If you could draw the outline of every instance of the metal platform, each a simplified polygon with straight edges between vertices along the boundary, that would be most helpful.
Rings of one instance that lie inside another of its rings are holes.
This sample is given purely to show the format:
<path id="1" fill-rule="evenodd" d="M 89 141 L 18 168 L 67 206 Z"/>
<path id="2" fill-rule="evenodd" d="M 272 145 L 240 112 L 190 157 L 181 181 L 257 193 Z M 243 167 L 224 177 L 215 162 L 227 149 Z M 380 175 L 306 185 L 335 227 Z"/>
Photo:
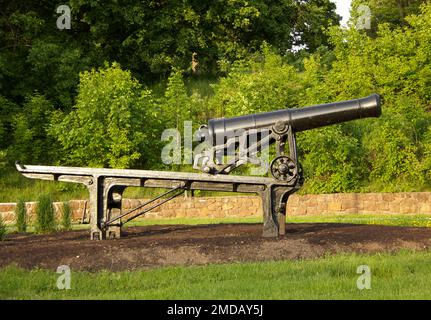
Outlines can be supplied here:
<path id="1" fill-rule="evenodd" d="M 300 185 L 293 185 L 269 178 L 227 175 L 215 175 L 191 173 L 136 170 L 126 170 L 94 168 L 23 165 L 17 163 L 15 168 L 26 177 L 34 179 L 50 180 L 83 184 L 88 188 L 90 195 L 90 211 L 91 239 L 112 239 L 121 237 L 121 227 L 126 222 L 151 210 L 174 198 L 186 190 L 198 190 L 232 192 L 259 194 L 262 198 L 263 212 L 263 237 L 277 237 L 285 234 L 285 210 L 288 197 L 299 189 Z M 139 207 L 124 213 L 122 211 L 122 197 L 124 190 L 128 187 L 165 188 L 170 190 Z M 162 200 L 151 206 L 156 200 Z M 142 211 L 132 215 L 135 211 L 142 210 Z M 162 197 L 170 195 L 166 200 Z M 122 218 L 127 218 L 125 222 Z"/>

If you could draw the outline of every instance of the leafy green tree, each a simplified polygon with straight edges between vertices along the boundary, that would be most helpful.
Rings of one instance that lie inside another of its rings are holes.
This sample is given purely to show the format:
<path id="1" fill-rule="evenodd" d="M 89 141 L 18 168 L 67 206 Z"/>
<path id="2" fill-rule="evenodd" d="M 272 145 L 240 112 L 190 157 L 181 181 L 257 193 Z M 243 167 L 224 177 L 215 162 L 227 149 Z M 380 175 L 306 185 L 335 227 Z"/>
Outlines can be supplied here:
<path id="1" fill-rule="evenodd" d="M 12 122 L 13 128 L 13 134 L 14 144 L 10 148 L 9 152 L 12 159 L 30 163 L 46 163 L 51 161 L 53 156 L 52 139 L 48 138 L 47 130 L 53 110 L 52 103 L 43 96 L 35 93 L 33 96 L 28 97 L 23 107 L 22 111 L 15 115 Z"/>
<path id="2" fill-rule="evenodd" d="M 54 118 L 50 131 L 52 136 L 56 137 L 63 151 L 63 159 L 67 164 L 88 166 L 122 168 L 130 167 L 150 162 L 156 155 L 147 150 L 154 150 L 154 143 L 159 139 L 157 125 L 161 123 L 159 112 L 153 100 L 151 92 L 142 88 L 140 84 L 131 76 L 130 72 L 122 70 L 119 65 L 115 63 L 111 66 L 81 74 L 76 105 L 70 113 L 65 116 L 58 114 Z"/>
<path id="3" fill-rule="evenodd" d="M 14 103 L 2 96 L 0 96 L 0 150 L 5 149 L 12 143 L 13 129 L 12 124 L 14 115 L 19 111 L 18 106 Z"/>
<path id="4" fill-rule="evenodd" d="M 420 5 L 426 2 L 426 0 L 353 0 L 351 7 L 352 22 L 356 23 L 364 13 L 360 8 L 360 6 L 368 6 L 371 14 L 371 29 L 367 30 L 368 34 L 376 36 L 379 24 L 387 23 L 392 27 L 403 26 L 407 24 L 406 17 L 412 14 L 416 14 L 420 13 Z"/>
<path id="5" fill-rule="evenodd" d="M 211 2 L 188 0 L 174 0 L 167 2 L 144 1 L 138 2 L 130 0 L 122 2 L 121 6 L 115 1 L 72 0 L 71 5 L 77 17 L 77 28 L 89 30 L 91 39 L 100 46 L 105 57 L 119 62 L 128 69 L 142 73 L 167 74 L 173 65 L 184 70 L 189 69 L 193 53 L 197 53 L 201 68 L 205 72 L 211 72 L 229 67 L 232 62 L 258 50 L 262 43 L 266 41 L 283 54 L 294 46 L 306 46 L 312 51 L 328 41 L 323 29 L 332 24 L 338 24 L 340 18 L 335 12 L 335 6 L 330 0 L 314 0 L 304 1 L 284 0 L 264 1 L 226 0 Z M 117 36 L 112 40 L 112 33 Z"/>
<path id="6" fill-rule="evenodd" d="M 5 31 L 0 33 L 0 90 L 6 98 L 16 103 L 21 103 L 23 99 L 37 91 L 52 101 L 57 108 L 63 108 L 70 107 L 76 90 L 79 72 L 84 70 L 90 66 L 97 66 L 104 60 L 100 58 L 98 48 L 91 44 L 91 40 L 84 34 L 88 31 L 79 29 L 77 24 L 70 30 L 59 30 L 56 26 L 56 9 L 59 4 L 49 0 L 35 1 L 7 1 L 1 0 L 0 5 L 2 12 L 0 19 L 0 28 Z"/>
<path id="7" fill-rule="evenodd" d="M 331 63 L 329 68 L 322 63 L 318 54 L 305 61 L 305 70 L 303 78 L 306 89 L 305 99 L 310 103 L 343 100 L 367 95 L 373 92 L 379 92 L 383 97 L 383 118 L 379 120 L 367 120 L 341 126 L 345 133 L 351 132 L 352 138 L 359 142 L 358 146 L 363 154 L 363 160 L 367 169 L 360 178 L 365 191 L 411 191 L 423 188 L 425 179 L 423 170 L 425 166 L 424 150 L 428 150 L 427 132 L 431 119 L 427 110 L 429 105 L 431 84 L 429 80 L 431 52 L 429 46 L 431 38 L 428 29 L 431 25 L 431 5 L 423 6 L 421 15 L 406 18 L 410 25 L 403 28 L 391 28 L 387 25 L 380 26 L 375 38 L 370 38 L 364 33 L 354 29 L 344 30 L 333 28 L 330 33 L 334 48 L 335 59 Z"/>
<path id="8" fill-rule="evenodd" d="M 298 84 L 298 76 L 295 69 L 291 66 L 283 62 L 282 58 L 271 50 L 268 46 L 263 46 L 261 54 L 257 54 L 254 59 L 236 64 L 232 71 L 225 77 L 221 78 L 219 83 L 214 85 L 215 95 L 209 100 L 209 104 L 216 113 L 208 116 L 228 117 L 243 115 L 299 106 L 299 95 L 301 87 Z"/>
<path id="9" fill-rule="evenodd" d="M 431 117 L 428 112 L 431 99 L 430 67 L 431 63 L 431 36 L 429 32 L 431 25 L 431 4 L 422 7 L 420 15 L 407 17 L 408 26 L 395 28 L 382 24 L 374 38 L 358 30 L 333 27 L 328 32 L 333 48 L 331 55 L 324 51 L 319 51 L 305 59 L 303 63 L 303 72 L 299 73 L 288 65 L 276 54 L 272 57 L 265 54 L 258 59 L 239 64 L 215 86 L 215 96 L 209 101 L 217 116 L 232 116 L 272 110 L 287 106 L 303 106 L 362 97 L 377 92 L 383 96 L 383 117 L 379 119 L 368 119 L 298 134 L 301 158 L 307 178 L 304 192 L 396 191 L 408 191 L 421 190 L 430 179 L 431 153 L 429 127 L 431 123 Z M 294 97 L 290 102 L 288 97 Z"/>
<path id="10" fill-rule="evenodd" d="M 191 104 L 191 100 L 188 95 L 186 87 L 184 83 L 183 76 L 181 70 L 174 68 L 171 73 L 168 79 L 168 82 L 163 103 L 163 108 L 166 119 L 165 125 L 170 128 L 174 127 L 182 131 L 184 121 L 192 121 L 191 117 L 192 115 L 191 111 L 193 107 Z"/>
<path id="11" fill-rule="evenodd" d="M 369 161 L 371 167 L 370 180 L 372 189 L 386 192 L 397 191 L 410 191 L 420 189 L 423 185 L 424 181 L 424 177 L 421 171 L 420 160 L 418 153 L 419 145 L 412 136 L 415 132 L 415 128 L 406 123 L 402 116 L 398 115 L 394 116 L 389 116 L 379 121 L 379 125 L 374 126 L 370 132 L 364 137 L 367 142 L 364 146 L 368 149 Z"/>
<path id="12" fill-rule="evenodd" d="M 363 151 L 357 138 L 343 131 L 341 126 L 333 126 L 302 133 L 299 137 L 300 154 L 306 180 L 306 184 L 303 192 L 308 193 L 337 193 L 359 191 L 363 177 L 367 173 L 367 169 Z"/>

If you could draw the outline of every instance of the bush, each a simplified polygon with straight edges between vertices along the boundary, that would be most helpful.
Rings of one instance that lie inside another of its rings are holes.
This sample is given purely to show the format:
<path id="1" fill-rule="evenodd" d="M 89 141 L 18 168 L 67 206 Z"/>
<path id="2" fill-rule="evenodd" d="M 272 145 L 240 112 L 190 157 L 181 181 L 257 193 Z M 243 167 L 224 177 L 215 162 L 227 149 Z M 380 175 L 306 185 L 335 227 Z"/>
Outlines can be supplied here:
<path id="1" fill-rule="evenodd" d="M 39 197 L 38 202 L 36 209 L 36 214 L 37 218 L 36 223 L 36 233 L 47 233 L 52 232 L 56 230 L 56 224 L 55 213 L 51 197 L 47 195 L 43 195 Z"/>
<path id="2" fill-rule="evenodd" d="M 230 117 L 270 111 L 300 106 L 299 95 L 300 86 L 299 85 L 298 75 L 293 67 L 283 62 L 282 57 L 272 52 L 268 46 L 263 46 L 261 54 L 257 55 L 246 62 L 237 63 L 228 76 L 220 79 L 220 82 L 214 86 L 215 94 L 209 101 L 209 107 L 217 113 L 213 116 L 222 117 Z"/>
<path id="3" fill-rule="evenodd" d="M 13 130 L 13 137 L 14 143 L 10 148 L 8 152 L 9 159 L 18 159 L 24 163 L 38 163 L 49 162 L 54 155 L 53 144 L 53 139 L 47 136 L 47 123 L 49 123 L 53 108 L 53 104 L 42 95 L 36 94 L 27 98 L 23 106 L 22 112 L 15 115 L 12 122 Z"/>
<path id="4" fill-rule="evenodd" d="M 62 211 L 61 222 L 63 230 L 71 230 L 71 225 L 72 213 L 71 208 L 68 202 L 63 202 Z"/>
<path id="5" fill-rule="evenodd" d="M 27 228 L 27 211 L 25 203 L 21 198 L 17 203 L 15 211 L 16 219 L 16 225 L 18 232 L 26 232 Z"/>
<path id="6" fill-rule="evenodd" d="M 145 89 L 134 79 L 129 71 L 123 71 L 117 63 L 112 66 L 81 73 L 76 104 L 71 112 L 65 116 L 58 112 L 53 115 L 49 133 L 57 139 L 64 155 L 63 163 L 70 165 L 100 167 L 125 168 L 151 162 L 152 157 L 159 154 L 151 152 L 142 152 L 146 150 L 154 150 L 154 142 L 159 140 L 159 134 L 154 125 L 160 121 L 161 115 L 155 115 L 157 112 L 151 91 Z"/>
<path id="7" fill-rule="evenodd" d="M 356 138 L 343 132 L 343 126 L 333 126 L 302 133 L 298 136 L 301 156 L 300 159 L 304 168 L 304 173 L 306 180 L 303 192 L 308 193 L 334 193 L 358 191 L 361 179 L 366 173 L 365 161 L 363 156 L 364 152 Z"/>
<path id="8" fill-rule="evenodd" d="M 0 217 L 0 241 L 4 240 L 4 238 L 6 234 L 6 227 L 1 216 Z"/>

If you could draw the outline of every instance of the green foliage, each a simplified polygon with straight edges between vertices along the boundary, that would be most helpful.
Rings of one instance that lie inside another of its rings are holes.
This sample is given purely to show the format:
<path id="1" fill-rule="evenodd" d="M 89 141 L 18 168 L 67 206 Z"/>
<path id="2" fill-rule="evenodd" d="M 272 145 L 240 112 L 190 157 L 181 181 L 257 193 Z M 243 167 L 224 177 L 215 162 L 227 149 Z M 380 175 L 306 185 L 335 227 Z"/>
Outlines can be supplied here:
<path id="1" fill-rule="evenodd" d="M 30 163 L 39 163 L 48 162 L 52 154 L 52 141 L 47 134 L 47 129 L 53 109 L 52 103 L 43 96 L 35 93 L 33 96 L 28 97 L 23 107 L 22 111 L 15 115 L 12 120 L 14 145 L 10 147 L 9 152 L 12 159 Z"/>
<path id="2" fill-rule="evenodd" d="M 0 53 L 0 90 L 5 97 L 9 98 L 14 102 L 21 103 L 22 99 L 32 94 L 36 91 L 41 93 L 54 103 L 55 107 L 70 107 L 75 93 L 79 72 L 91 65 L 98 66 L 103 60 L 97 61 L 97 46 L 89 45 L 88 38 L 84 36 L 84 30 L 80 30 L 75 24 L 73 32 L 56 29 L 56 20 L 58 16 L 55 11 L 56 5 L 50 1 L 32 1 L 7 3 L 3 4 L 0 20 L 0 28 L 5 31 L 0 34 L 2 46 Z"/>
<path id="3" fill-rule="evenodd" d="M 71 230 L 72 228 L 72 212 L 69 202 L 63 202 L 62 208 L 61 223 L 63 230 Z"/>
<path id="4" fill-rule="evenodd" d="M 431 128 L 428 128 L 428 130 L 424 136 L 424 150 L 423 148 L 424 154 L 424 160 L 422 164 L 425 175 L 425 179 L 426 179 L 431 182 Z"/>
<path id="5" fill-rule="evenodd" d="M 360 186 L 361 180 L 366 172 L 366 164 L 363 151 L 358 140 L 350 134 L 343 131 L 341 126 L 330 127 L 306 132 L 300 135 L 298 144 L 300 147 L 302 165 L 303 165 L 306 183 L 303 193 L 332 193 L 358 191 Z"/>
<path id="6" fill-rule="evenodd" d="M 0 170 L 4 170 L 4 169 L 7 165 L 7 156 L 6 151 L 4 151 L 0 150 Z"/>
<path id="7" fill-rule="evenodd" d="M 97 44 L 105 56 L 112 57 L 127 68 L 142 73 L 167 74 L 173 65 L 189 72 L 192 56 L 196 51 L 202 72 L 206 73 L 228 68 L 233 61 L 247 56 L 251 52 L 255 52 L 265 40 L 283 54 L 294 45 L 305 45 L 312 51 L 328 41 L 323 29 L 332 24 L 338 24 L 339 18 L 335 12 L 335 6 L 330 0 L 291 1 L 278 0 L 270 2 L 262 0 L 247 1 L 243 0 L 224 0 L 213 2 L 205 2 L 174 0 L 167 2 L 146 2 L 126 1 L 120 4 L 112 2 L 101 2 L 89 0 L 72 0 L 71 4 L 76 15 L 84 18 L 74 24 L 81 30 L 90 31 L 86 35 Z M 114 40 L 112 34 L 116 35 Z"/>
<path id="8" fill-rule="evenodd" d="M 5 223 L 4 222 L 2 217 L 0 215 L 0 241 L 3 241 L 7 232 Z"/>
<path id="9" fill-rule="evenodd" d="M 25 202 L 21 199 L 19 199 L 17 203 L 15 211 L 16 221 L 16 225 L 18 232 L 26 232 L 27 228 L 27 210 Z"/>
<path id="10" fill-rule="evenodd" d="M 173 68 L 171 74 L 168 79 L 167 87 L 165 93 L 165 98 L 163 102 L 163 113 L 167 120 L 165 123 L 166 128 L 176 128 L 182 130 L 184 121 L 191 121 L 191 111 L 193 107 L 191 104 L 191 100 L 188 95 L 181 70 Z"/>
<path id="11" fill-rule="evenodd" d="M 9 100 L 4 97 L 0 95 L 0 150 L 4 150 L 13 142 L 12 137 L 13 127 L 12 129 L 13 116 L 18 112 L 18 106 Z"/>
<path id="12" fill-rule="evenodd" d="M 418 132 L 414 126 L 410 123 L 406 122 L 402 115 L 387 115 L 379 121 L 377 125 L 372 126 L 370 131 L 364 136 L 365 143 L 364 144 L 368 151 L 371 170 L 370 174 L 371 188 L 375 190 L 388 191 L 411 191 L 422 187 L 425 181 L 421 168 L 420 142 L 416 141 Z"/>
<path id="13" fill-rule="evenodd" d="M 15 29 L 15 37 L 10 33 L 0 34 L 4 48 L 0 54 L 0 167 L 14 160 L 36 163 L 58 163 L 78 166 L 160 168 L 161 134 L 167 128 L 176 128 L 183 132 L 183 120 L 193 120 L 195 127 L 213 117 L 228 117 L 350 99 L 378 92 L 383 96 L 383 118 L 360 121 L 298 134 L 301 159 L 307 178 L 304 192 L 407 191 L 429 189 L 431 185 L 431 116 L 429 112 L 431 96 L 431 4 L 418 5 L 424 1 L 369 0 L 361 3 L 370 6 L 373 14 L 373 28 L 370 32 L 336 27 L 324 28 L 337 23 L 333 2 L 325 0 L 299 1 L 258 1 L 227 0 L 211 3 L 200 3 L 189 1 L 172 1 L 168 3 L 138 3 L 127 1 L 120 7 L 117 3 L 86 0 L 73 0 L 73 32 L 48 31 L 50 24 L 55 25 L 51 5 L 45 2 L 33 10 L 31 4 L 9 3 L 0 19 L 0 25 L 6 30 Z M 197 53 L 200 74 L 189 75 L 192 53 Z M 100 66 L 103 61 L 119 61 L 125 69 L 121 69 L 117 63 L 83 72 L 78 77 L 78 72 Z M 211 73 L 224 74 L 210 87 L 206 77 Z M 309 47 L 297 53 L 287 52 L 293 45 Z M 152 83 L 153 92 L 144 88 L 133 75 L 143 82 Z M 357 18 L 355 9 L 360 1 L 353 1 L 353 20 Z M 113 40 L 111 34 L 119 35 Z"/>
<path id="14" fill-rule="evenodd" d="M 55 216 L 55 212 L 52 199 L 49 195 L 42 195 L 38 198 L 38 202 L 36 208 L 36 222 L 35 229 L 37 233 L 48 233 L 53 232 L 57 230 L 57 224 Z"/>
<path id="15" fill-rule="evenodd" d="M 423 7 L 423 15 L 407 18 L 411 27 L 390 29 L 387 25 L 381 25 L 375 38 L 370 38 L 364 33 L 353 29 L 345 30 L 334 28 L 330 30 L 331 40 L 334 45 L 334 58 L 329 67 L 323 63 L 319 54 L 306 58 L 303 79 L 305 89 L 305 101 L 309 104 L 349 99 L 368 95 L 373 92 L 379 92 L 383 97 L 383 118 L 379 120 L 368 120 L 340 126 L 347 135 L 344 143 L 353 147 L 354 153 L 361 156 L 352 162 L 361 169 L 351 185 L 347 190 L 354 191 L 359 187 L 364 191 L 413 191 L 421 190 L 429 179 L 425 176 L 425 171 L 429 172 L 427 131 L 431 123 L 431 117 L 427 111 L 431 95 L 430 71 L 431 53 L 429 46 L 431 39 L 430 34 L 424 30 L 431 26 L 431 5 Z M 319 152 L 325 154 L 323 149 L 316 153 L 313 161 L 318 168 L 324 164 L 317 162 Z M 308 186 L 315 185 L 316 176 L 311 175 Z M 326 151 L 337 154 L 336 143 Z M 307 163 L 311 154 L 305 154 L 303 162 Z M 317 168 L 311 168 L 307 165 L 309 172 L 317 172 Z M 347 163 L 356 157 L 348 156 Z M 324 161 L 329 165 L 332 161 L 328 159 Z M 331 192 L 332 188 L 320 191 Z M 336 171 L 343 172 L 341 167 Z"/>
<path id="16" fill-rule="evenodd" d="M 253 113 L 266 112 L 271 110 L 295 107 L 300 104 L 299 97 L 298 75 L 293 67 L 283 62 L 283 60 L 280 56 L 273 52 L 265 45 L 262 49 L 262 53 L 255 56 L 255 58 L 246 62 L 237 63 L 230 73 L 225 77 L 220 79 L 220 82 L 214 86 L 215 94 L 209 101 L 210 108 L 216 112 L 215 116 L 224 117 L 238 116 Z"/>
<path id="17" fill-rule="evenodd" d="M 359 8 L 359 6 L 364 5 L 369 6 L 371 13 L 371 29 L 367 31 L 368 34 L 376 36 L 379 24 L 387 23 L 392 27 L 402 26 L 406 25 L 406 17 L 412 14 L 416 14 L 420 12 L 420 5 L 426 2 L 426 0 L 357 0 L 353 0 L 351 5 L 352 21 L 354 22 L 358 21 L 363 13 Z"/>
<path id="18" fill-rule="evenodd" d="M 117 63 L 111 66 L 81 74 L 77 102 L 72 111 L 65 116 L 57 113 L 49 132 L 58 140 L 63 150 L 63 160 L 68 164 L 86 166 L 122 168 L 130 167 L 141 164 L 149 163 L 155 155 L 151 155 L 145 151 L 150 149 L 150 145 L 159 139 L 156 125 L 160 123 L 159 114 L 150 91 L 143 89 L 130 73 L 121 69 Z"/>
<path id="19" fill-rule="evenodd" d="M 378 91 L 383 97 L 383 118 L 350 123 L 299 134 L 300 159 L 307 179 L 304 192 L 402 191 L 422 190 L 430 182 L 431 154 L 429 127 L 431 123 L 431 117 L 427 111 L 431 98 L 431 68 L 431 37 L 428 31 L 431 26 L 431 5 L 422 7 L 422 15 L 406 18 L 410 27 L 389 29 L 388 25 L 381 25 L 375 38 L 368 37 L 366 33 L 352 29 L 331 28 L 328 33 L 333 47 L 332 53 L 322 49 L 304 59 L 301 74 L 280 57 L 263 47 L 262 55 L 246 62 L 236 64 L 232 71 L 215 86 L 215 95 L 209 101 L 212 110 L 216 110 L 216 115 L 228 117 L 289 107 L 303 106 L 362 97 Z"/>

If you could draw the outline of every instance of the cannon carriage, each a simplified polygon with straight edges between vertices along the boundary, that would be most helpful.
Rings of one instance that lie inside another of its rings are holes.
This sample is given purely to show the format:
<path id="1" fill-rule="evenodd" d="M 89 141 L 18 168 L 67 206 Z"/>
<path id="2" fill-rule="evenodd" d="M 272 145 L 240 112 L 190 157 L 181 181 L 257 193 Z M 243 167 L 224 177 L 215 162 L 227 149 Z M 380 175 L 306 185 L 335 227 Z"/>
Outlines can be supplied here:
<path id="1" fill-rule="evenodd" d="M 91 239 L 113 239 L 121 237 L 121 229 L 124 224 L 148 212 L 182 194 L 187 190 L 198 190 L 254 193 L 262 196 L 263 216 L 263 237 L 276 237 L 285 235 L 286 207 L 289 196 L 298 191 L 303 183 L 302 171 L 298 157 L 296 141 L 296 133 L 317 128 L 363 118 L 377 117 L 381 115 L 380 95 L 374 94 L 365 98 L 308 107 L 295 109 L 286 109 L 265 113 L 225 119 L 213 119 L 200 129 L 200 136 L 208 142 L 210 148 L 195 156 L 194 167 L 203 173 L 166 172 L 139 170 L 128 170 L 42 166 L 16 164 L 17 170 L 29 178 L 79 183 L 86 186 L 90 194 L 90 211 Z M 165 193 L 127 212 L 122 212 L 122 198 L 124 190 L 129 186 L 168 189 Z M 271 177 L 238 176 L 230 174 L 237 168 L 247 163 L 265 165 L 257 154 L 275 143 L 276 155 L 269 165 Z M 233 151 L 232 157 L 224 164 L 223 159 L 229 150 Z"/>

